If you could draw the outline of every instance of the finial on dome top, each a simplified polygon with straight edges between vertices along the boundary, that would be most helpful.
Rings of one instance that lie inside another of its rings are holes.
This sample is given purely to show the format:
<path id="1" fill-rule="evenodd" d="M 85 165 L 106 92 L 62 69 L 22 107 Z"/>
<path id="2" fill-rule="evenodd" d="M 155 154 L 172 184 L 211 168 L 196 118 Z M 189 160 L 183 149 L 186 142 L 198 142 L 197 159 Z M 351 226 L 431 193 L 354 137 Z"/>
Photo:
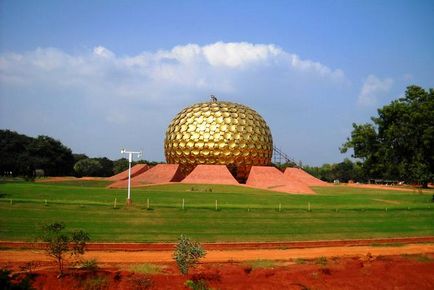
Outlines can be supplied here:
<path id="1" fill-rule="evenodd" d="M 213 95 L 210 95 L 211 101 L 212 102 L 217 102 L 217 97 Z"/>

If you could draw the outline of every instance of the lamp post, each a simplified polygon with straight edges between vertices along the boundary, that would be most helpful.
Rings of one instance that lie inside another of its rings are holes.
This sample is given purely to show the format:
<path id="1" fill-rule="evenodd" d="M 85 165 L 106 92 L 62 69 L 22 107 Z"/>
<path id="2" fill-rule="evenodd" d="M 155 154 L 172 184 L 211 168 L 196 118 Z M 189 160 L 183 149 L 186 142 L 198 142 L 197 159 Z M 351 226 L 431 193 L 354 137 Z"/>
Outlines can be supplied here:
<path id="1" fill-rule="evenodd" d="M 131 165 L 133 154 L 137 154 L 137 156 L 139 159 L 142 155 L 142 151 L 128 151 L 124 149 L 121 149 L 121 154 L 128 154 L 129 167 L 128 172 L 128 189 L 127 204 L 128 206 L 131 205 L 131 188 L 130 190 L 131 184 Z"/>

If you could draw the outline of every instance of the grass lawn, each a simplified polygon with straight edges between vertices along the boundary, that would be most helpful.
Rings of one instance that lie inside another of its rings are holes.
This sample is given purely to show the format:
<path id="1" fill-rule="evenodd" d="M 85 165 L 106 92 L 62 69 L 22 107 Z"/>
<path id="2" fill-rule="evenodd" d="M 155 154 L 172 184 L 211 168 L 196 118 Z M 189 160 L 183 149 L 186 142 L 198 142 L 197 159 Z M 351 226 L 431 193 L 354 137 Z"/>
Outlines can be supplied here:
<path id="1" fill-rule="evenodd" d="M 93 241 L 144 242 L 175 241 L 180 234 L 186 234 L 200 241 L 276 241 L 421 236 L 434 235 L 434 205 L 431 201 L 433 192 L 422 193 L 411 190 L 407 192 L 352 188 L 344 186 L 316 187 L 317 195 L 293 195 L 253 189 L 240 186 L 206 185 L 192 185 L 178 184 L 154 186 L 138 189 L 132 188 L 133 207 L 125 207 L 126 190 L 105 189 L 106 182 L 66 181 L 68 182 L 36 183 L 21 182 L 7 183 L 0 183 L 0 240 L 23 240 L 30 241 L 39 234 L 39 226 L 47 222 L 64 221 L 69 229 L 82 228 L 89 232 Z M 185 210 L 181 208 L 183 198 L 185 202 Z M 112 208 L 116 198 L 117 208 Z M 217 200 L 218 210 L 214 209 Z M 150 204 L 149 210 L 147 206 L 148 199 Z"/>

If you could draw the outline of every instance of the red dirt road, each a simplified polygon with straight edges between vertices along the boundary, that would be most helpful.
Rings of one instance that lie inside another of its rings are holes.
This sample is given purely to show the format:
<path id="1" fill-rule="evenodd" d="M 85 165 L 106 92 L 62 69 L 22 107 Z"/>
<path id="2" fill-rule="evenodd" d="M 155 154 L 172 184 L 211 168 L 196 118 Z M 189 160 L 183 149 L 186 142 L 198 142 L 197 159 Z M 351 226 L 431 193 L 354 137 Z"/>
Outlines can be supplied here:
<path id="1" fill-rule="evenodd" d="M 434 253 L 434 244 L 410 244 L 399 246 L 365 246 L 343 247 L 327 247 L 315 248 L 293 249 L 270 249 L 248 250 L 208 250 L 206 257 L 201 261 L 207 263 L 225 262 L 232 261 L 267 260 L 290 260 L 299 258 L 308 259 L 313 259 L 319 257 L 365 256 L 369 253 L 375 256 L 399 255 L 404 254 L 421 254 Z M 163 263 L 172 261 L 172 255 L 173 251 L 88 251 L 83 258 L 88 259 L 96 258 L 100 263 L 142 263 L 146 262 L 155 263 Z M 1 250 L 0 263 L 18 263 L 30 261 L 40 261 L 44 262 L 52 260 L 41 250 Z"/>

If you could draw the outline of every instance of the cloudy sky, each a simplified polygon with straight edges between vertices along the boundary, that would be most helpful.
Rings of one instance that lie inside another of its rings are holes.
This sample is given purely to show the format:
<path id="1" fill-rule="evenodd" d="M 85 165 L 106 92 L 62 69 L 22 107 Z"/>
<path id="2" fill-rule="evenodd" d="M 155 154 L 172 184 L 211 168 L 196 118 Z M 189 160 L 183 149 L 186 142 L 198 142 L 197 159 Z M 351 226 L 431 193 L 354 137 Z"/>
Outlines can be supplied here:
<path id="1" fill-rule="evenodd" d="M 164 133 L 171 119 L 186 106 L 208 99 L 214 93 L 219 99 L 242 103 L 258 111 L 270 125 L 275 145 L 295 159 L 311 165 L 342 161 L 345 156 L 337 150 L 351 132 L 352 123 L 368 122 L 378 108 L 401 96 L 408 85 L 415 84 L 427 88 L 434 88 L 434 1 L 226 1 L 48 1 L 0 0 L 0 127 L 33 136 L 48 135 L 60 140 L 76 153 L 84 153 L 92 157 L 105 156 L 115 159 L 120 157 L 119 148 L 142 149 L 146 160 L 164 161 L 163 145 Z"/>

